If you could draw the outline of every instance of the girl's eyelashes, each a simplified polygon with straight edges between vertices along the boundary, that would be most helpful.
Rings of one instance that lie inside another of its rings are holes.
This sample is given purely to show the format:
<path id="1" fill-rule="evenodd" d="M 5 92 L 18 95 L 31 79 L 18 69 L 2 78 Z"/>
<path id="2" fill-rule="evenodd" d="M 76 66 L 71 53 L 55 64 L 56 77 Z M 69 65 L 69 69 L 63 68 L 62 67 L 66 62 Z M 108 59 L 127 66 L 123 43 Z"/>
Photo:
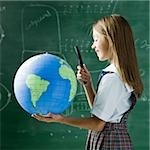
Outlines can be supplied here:
<path id="1" fill-rule="evenodd" d="M 92 40 L 93 42 L 97 42 L 99 40 L 96 38 L 92 38 Z"/>
<path id="2" fill-rule="evenodd" d="M 99 36 L 98 35 L 94 35 L 92 38 L 94 42 L 97 42 L 99 38 Z"/>

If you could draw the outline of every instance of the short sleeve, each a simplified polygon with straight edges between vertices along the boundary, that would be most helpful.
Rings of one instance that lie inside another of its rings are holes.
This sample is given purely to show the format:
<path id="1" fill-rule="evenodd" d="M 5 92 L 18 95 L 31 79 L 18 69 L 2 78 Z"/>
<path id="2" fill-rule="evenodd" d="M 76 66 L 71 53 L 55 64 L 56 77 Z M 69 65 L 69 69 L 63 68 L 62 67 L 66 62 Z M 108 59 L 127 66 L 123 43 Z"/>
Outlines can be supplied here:
<path id="1" fill-rule="evenodd" d="M 110 73 L 105 75 L 104 76 L 101 81 L 98 88 L 98 91 L 95 98 L 94 103 L 92 108 L 91 113 L 92 114 L 101 119 L 105 121 L 106 122 L 108 122 L 111 118 L 112 117 L 115 110 L 117 106 L 119 98 L 122 88 L 122 83 L 119 77 L 119 76 L 114 73 Z"/>

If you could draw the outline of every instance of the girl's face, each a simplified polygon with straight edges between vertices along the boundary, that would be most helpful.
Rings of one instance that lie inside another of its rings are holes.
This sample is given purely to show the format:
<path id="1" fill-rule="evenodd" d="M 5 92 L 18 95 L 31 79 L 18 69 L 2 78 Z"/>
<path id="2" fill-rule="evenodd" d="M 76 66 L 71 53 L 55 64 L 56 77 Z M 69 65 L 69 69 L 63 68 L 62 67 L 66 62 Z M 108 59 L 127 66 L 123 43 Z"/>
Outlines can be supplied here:
<path id="1" fill-rule="evenodd" d="M 105 35 L 101 34 L 94 29 L 93 30 L 93 41 L 94 39 L 92 46 L 91 45 L 92 49 L 95 49 L 95 51 L 100 61 L 104 61 L 109 59 L 108 56 L 108 52 L 109 44 L 107 39 Z"/>

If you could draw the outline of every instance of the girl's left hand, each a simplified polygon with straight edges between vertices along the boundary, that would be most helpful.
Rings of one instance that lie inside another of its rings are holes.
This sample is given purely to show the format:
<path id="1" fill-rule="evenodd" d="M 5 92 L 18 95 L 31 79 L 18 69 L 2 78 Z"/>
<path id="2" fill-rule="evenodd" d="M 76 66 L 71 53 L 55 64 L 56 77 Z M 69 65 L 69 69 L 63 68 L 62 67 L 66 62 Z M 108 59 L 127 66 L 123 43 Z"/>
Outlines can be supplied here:
<path id="1" fill-rule="evenodd" d="M 40 121 L 47 122 L 60 122 L 63 118 L 63 116 L 50 113 L 49 113 L 46 115 L 32 114 L 31 116 L 36 119 Z"/>

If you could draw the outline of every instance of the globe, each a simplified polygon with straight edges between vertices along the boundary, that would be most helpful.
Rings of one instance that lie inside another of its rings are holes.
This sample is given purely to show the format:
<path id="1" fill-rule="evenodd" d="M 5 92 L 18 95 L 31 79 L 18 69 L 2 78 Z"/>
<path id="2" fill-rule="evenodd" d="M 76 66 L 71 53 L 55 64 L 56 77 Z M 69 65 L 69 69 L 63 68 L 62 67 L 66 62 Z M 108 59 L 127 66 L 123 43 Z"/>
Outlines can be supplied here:
<path id="1" fill-rule="evenodd" d="M 40 114 L 45 115 L 50 112 L 56 114 L 62 113 L 63 112 L 70 106 L 73 101 L 76 94 L 77 88 L 77 82 L 75 74 L 73 70 L 69 64 L 66 61 L 59 57 L 48 53 L 44 53 L 46 54 L 39 54 L 32 57 L 26 60 L 19 68 L 16 73 L 14 80 L 14 93 L 17 100 L 21 107 L 26 111 L 31 114 Z"/>

